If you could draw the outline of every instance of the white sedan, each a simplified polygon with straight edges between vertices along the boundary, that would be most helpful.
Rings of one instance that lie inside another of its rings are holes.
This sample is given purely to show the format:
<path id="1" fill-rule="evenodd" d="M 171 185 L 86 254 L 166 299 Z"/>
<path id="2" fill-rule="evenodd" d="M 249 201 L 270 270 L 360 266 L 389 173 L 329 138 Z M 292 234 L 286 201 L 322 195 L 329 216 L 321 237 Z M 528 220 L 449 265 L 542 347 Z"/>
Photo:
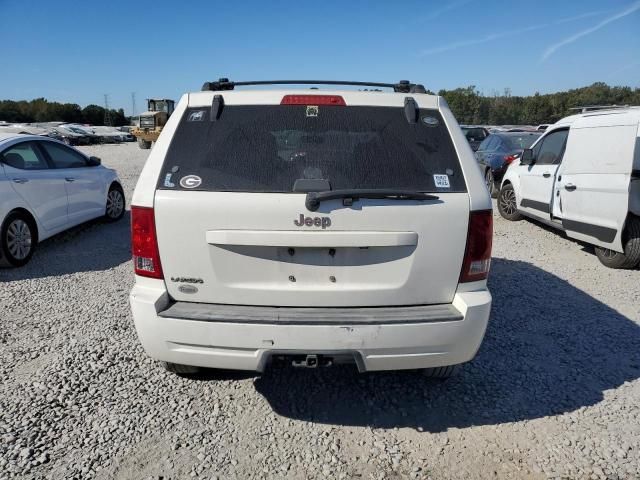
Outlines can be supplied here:
<path id="1" fill-rule="evenodd" d="M 125 213 L 125 200 L 122 187 L 115 171 L 101 166 L 99 158 L 87 156 L 75 149 L 56 140 L 44 137 L 0 132 L 0 266 L 18 267 L 28 263 L 38 242 L 81 223 L 101 217 L 109 221 L 119 220 Z"/>

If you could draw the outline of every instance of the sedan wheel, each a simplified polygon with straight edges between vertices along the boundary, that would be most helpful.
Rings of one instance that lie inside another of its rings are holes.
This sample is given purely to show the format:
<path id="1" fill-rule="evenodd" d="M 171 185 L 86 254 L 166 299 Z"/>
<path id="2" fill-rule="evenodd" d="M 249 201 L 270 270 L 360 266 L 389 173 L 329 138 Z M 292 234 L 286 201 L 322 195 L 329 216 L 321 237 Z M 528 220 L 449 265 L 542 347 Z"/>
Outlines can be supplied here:
<path id="1" fill-rule="evenodd" d="M 21 219 L 17 219 L 9 224 L 7 231 L 7 249 L 12 256 L 18 260 L 23 260 L 27 257 L 31 250 L 32 238 L 31 232 L 29 227 L 25 221 Z"/>
<path id="2" fill-rule="evenodd" d="M 491 196 L 494 197 L 496 196 L 497 192 L 495 188 L 495 184 L 493 175 L 491 170 L 489 169 L 488 169 L 485 175 L 485 182 L 488 190 Z"/>
<path id="3" fill-rule="evenodd" d="M 34 252 L 37 241 L 37 236 L 32 222 L 24 214 L 17 212 L 9 215 L 5 220 L 1 230 L 0 246 L 2 251 L 2 256 L 0 262 L 0 266 L 10 266 L 17 267 L 26 264 L 30 259 Z"/>
<path id="4" fill-rule="evenodd" d="M 111 221 L 115 221 L 119 219 L 123 216 L 125 208 L 125 201 L 124 196 L 122 190 L 118 187 L 113 186 L 110 190 L 107 197 L 106 210 L 106 215 L 107 220 Z"/>
<path id="5" fill-rule="evenodd" d="M 497 203 L 499 212 L 503 218 L 512 221 L 516 221 L 522 219 L 522 215 L 518 212 L 515 192 L 511 184 L 507 184 L 500 190 Z"/>

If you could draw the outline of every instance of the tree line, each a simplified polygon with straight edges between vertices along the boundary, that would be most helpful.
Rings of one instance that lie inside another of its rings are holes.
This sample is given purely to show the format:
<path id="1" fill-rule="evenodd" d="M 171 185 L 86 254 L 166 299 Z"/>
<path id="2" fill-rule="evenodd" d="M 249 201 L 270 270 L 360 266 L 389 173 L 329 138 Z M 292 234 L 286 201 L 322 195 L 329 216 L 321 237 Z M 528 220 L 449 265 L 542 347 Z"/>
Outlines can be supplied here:
<path id="1" fill-rule="evenodd" d="M 24 123 L 58 121 L 70 123 L 76 123 L 96 125 L 104 125 L 105 115 L 105 108 L 98 105 L 88 105 L 82 109 L 78 104 L 68 103 L 51 102 L 43 98 L 39 98 L 29 101 L 0 100 L 0 121 L 5 121 L 11 123 Z M 109 110 L 112 125 L 117 126 L 128 125 L 129 121 L 122 108 Z"/>
<path id="2" fill-rule="evenodd" d="M 464 124 L 495 125 L 535 125 L 545 123 L 552 123 L 572 113 L 569 109 L 575 107 L 593 105 L 640 105 L 640 88 L 636 88 L 617 86 L 612 87 L 602 82 L 598 82 L 586 87 L 548 94 L 542 94 L 536 93 L 531 96 L 513 96 L 508 88 L 501 94 L 496 93 L 488 96 L 482 94 L 473 86 L 451 90 L 441 90 L 437 93 L 444 97 L 459 123 Z"/>
<path id="3" fill-rule="evenodd" d="M 531 96 L 513 96 L 508 88 L 500 94 L 484 95 L 473 86 L 451 90 L 441 90 L 437 93 L 445 98 L 460 124 L 509 125 L 535 125 L 543 123 L 552 123 L 571 113 L 569 109 L 573 107 L 591 105 L 640 105 L 640 88 L 612 86 L 599 82 L 586 87 L 548 94 L 535 94 Z M 56 121 L 104 125 L 105 109 L 97 105 L 88 105 L 82 109 L 78 104 L 50 102 L 43 98 L 39 98 L 29 101 L 0 100 L 0 119 L 11 123 Z M 115 110 L 111 109 L 110 114 L 113 126 L 127 125 L 129 121 L 122 109 Z"/>

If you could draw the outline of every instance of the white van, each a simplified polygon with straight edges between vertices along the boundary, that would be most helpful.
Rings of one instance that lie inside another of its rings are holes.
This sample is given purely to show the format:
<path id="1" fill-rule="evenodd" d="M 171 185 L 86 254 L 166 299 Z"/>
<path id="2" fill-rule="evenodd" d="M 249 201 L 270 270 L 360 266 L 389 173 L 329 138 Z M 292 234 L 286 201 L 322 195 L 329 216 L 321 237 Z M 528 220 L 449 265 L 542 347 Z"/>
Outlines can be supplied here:
<path id="1" fill-rule="evenodd" d="M 632 268 L 640 264 L 640 106 L 587 112 L 565 118 L 550 127 L 531 149 L 525 150 L 520 161 L 511 165 L 504 177 L 498 199 L 499 212 L 506 220 L 519 220 L 525 215 L 566 231 L 567 236 L 594 245 L 598 257 L 604 265 L 614 268 Z"/>
<path id="2" fill-rule="evenodd" d="M 426 369 L 430 376 L 446 377 L 477 354 L 488 320 L 492 301 L 486 282 L 490 262 L 492 234 L 491 202 L 471 149 L 443 98 L 424 93 L 424 87 L 407 83 L 371 85 L 393 91 L 234 89 L 239 85 L 253 85 L 271 82 L 235 83 L 224 80 L 205 84 L 203 91 L 184 95 L 152 150 L 139 179 L 132 201 L 132 239 L 136 282 L 130 298 L 137 333 L 147 353 L 175 373 L 193 373 L 200 367 L 262 371 L 272 358 L 284 359 L 298 366 L 315 367 L 345 361 L 355 362 L 359 370 Z"/>

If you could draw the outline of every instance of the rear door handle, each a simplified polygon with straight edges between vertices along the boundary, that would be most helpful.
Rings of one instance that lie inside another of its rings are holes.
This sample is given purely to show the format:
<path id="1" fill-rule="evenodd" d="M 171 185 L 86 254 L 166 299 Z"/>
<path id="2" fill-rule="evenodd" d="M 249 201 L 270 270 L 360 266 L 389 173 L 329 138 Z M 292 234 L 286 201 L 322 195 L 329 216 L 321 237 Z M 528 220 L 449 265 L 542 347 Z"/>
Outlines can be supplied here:
<path id="1" fill-rule="evenodd" d="M 67 177 L 64 179 L 68 182 L 72 182 L 75 181 L 75 178 L 71 177 Z"/>
<path id="2" fill-rule="evenodd" d="M 551 175 L 552 174 L 548 172 L 544 172 L 546 173 L 543 173 L 543 177 L 545 178 L 549 178 Z"/>
<path id="3" fill-rule="evenodd" d="M 28 179 L 24 178 L 15 178 L 14 177 L 13 182 L 21 184 L 28 182 Z"/>
<path id="4" fill-rule="evenodd" d="M 573 184 L 567 184 L 564 186 L 565 190 L 570 191 L 575 191 L 577 188 L 577 186 Z"/>

